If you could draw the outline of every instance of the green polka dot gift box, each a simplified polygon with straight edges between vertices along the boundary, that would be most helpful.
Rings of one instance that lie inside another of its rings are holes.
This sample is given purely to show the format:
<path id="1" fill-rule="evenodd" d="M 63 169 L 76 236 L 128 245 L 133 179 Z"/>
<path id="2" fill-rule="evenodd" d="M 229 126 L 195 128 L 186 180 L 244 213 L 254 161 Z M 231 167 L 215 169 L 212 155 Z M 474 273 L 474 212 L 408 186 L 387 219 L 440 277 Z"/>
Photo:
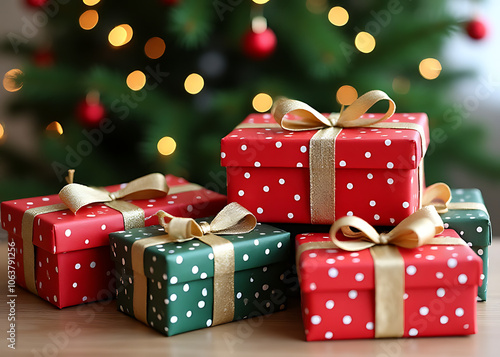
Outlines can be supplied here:
<path id="1" fill-rule="evenodd" d="M 288 265 L 290 238 L 289 233 L 271 226 L 257 223 L 255 229 L 245 234 L 217 234 L 215 239 L 221 239 L 223 247 L 229 246 L 229 251 L 208 241 L 212 246 L 204 242 L 206 236 L 180 242 L 170 241 L 173 231 L 169 235 L 161 225 L 110 233 L 110 241 L 113 258 L 119 275 L 116 292 L 118 309 L 123 312 L 149 325 L 166 336 L 170 336 L 227 322 L 279 311 L 285 309 L 285 300 L 283 278 Z M 198 219 L 195 221 L 203 226 L 207 220 Z"/>

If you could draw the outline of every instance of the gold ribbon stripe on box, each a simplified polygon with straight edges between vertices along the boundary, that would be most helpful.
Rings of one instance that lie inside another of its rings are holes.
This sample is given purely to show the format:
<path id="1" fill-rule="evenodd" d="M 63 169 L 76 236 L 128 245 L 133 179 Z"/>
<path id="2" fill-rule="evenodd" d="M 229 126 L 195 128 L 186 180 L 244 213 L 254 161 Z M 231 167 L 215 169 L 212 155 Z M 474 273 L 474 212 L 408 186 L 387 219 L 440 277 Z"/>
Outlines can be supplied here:
<path id="1" fill-rule="evenodd" d="M 462 239 L 453 237 L 434 237 L 443 231 L 443 222 L 433 205 L 421 209 L 405 219 L 401 223 L 388 233 L 379 234 L 370 224 L 360 218 L 352 216 L 341 218 L 334 223 L 330 230 L 331 241 L 325 242 L 311 242 L 300 245 L 297 249 L 296 256 L 297 268 L 302 253 L 310 250 L 336 248 L 348 251 L 357 251 L 369 249 L 374 262 L 375 280 L 375 338 L 400 337 L 404 335 L 404 302 L 405 284 L 404 261 L 397 247 L 408 248 L 414 248 L 429 244 L 436 245 L 467 245 Z M 341 241 L 336 238 L 336 234 L 340 229 L 349 240 Z M 351 227 L 359 230 L 354 232 Z"/>
<path id="2" fill-rule="evenodd" d="M 234 320 L 234 279 L 235 269 L 234 248 L 232 242 L 217 235 L 227 234 L 239 234 L 248 233 L 256 227 L 256 219 L 251 213 L 237 203 L 231 203 L 220 211 L 210 223 L 206 222 L 197 223 L 194 219 L 175 217 L 163 211 L 157 213 L 160 223 L 168 234 L 137 240 L 132 245 L 132 266 L 134 277 L 133 308 L 135 317 L 140 321 L 148 325 L 147 316 L 147 279 L 144 273 L 144 255 L 146 248 L 160 244 L 185 242 L 193 239 L 197 239 L 211 247 L 214 255 L 213 298 L 213 326 Z"/>
<path id="3" fill-rule="evenodd" d="M 63 203 L 29 209 L 24 212 L 22 219 L 23 258 L 25 282 L 28 290 L 34 294 L 38 295 L 36 286 L 35 267 L 35 248 L 33 244 L 33 223 L 37 215 L 61 211 L 69 209 L 75 214 L 80 208 L 93 203 L 102 203 L 122 213 L 125 229 L 144 226 L 144 211 L 139 207 L 123 200 L 142 199 L 150 199 L 183 192 L 199 190 L 203 187 L 193 184 L 180 185 L 169 188 L 163 174 L 153 173 L 129 182 L 123 189 L 111 193 L 99 188 L 93 188 L 78 184 L 70 183 L 61 189 L 59 196 Z"/>
<path id="4" fill-rule="evenodd" d="M 482 203 L 476 202 L 451 202 L 452 195 L 451 190 L 447 184 L 443 183 L 435 183 L 424 190 L 422 202 L 422 206 L 427 206 L 431 205 L 435 206 L 438 213 L 445 213 L 451 210 L 480 210 L 484 212 L 489 216 L 486 206 Z"/>
<path id="5" fill-rule="evenodd" d="M 273 116 L 277 123 L 243 123 L 237 126 L 236 129 L 247 128 L 281 128 L 292 131 L 318 130 L 311 139 L 309 145 L 310 202 L 311 224 L 328 224 L 334 222 L 335 215 L 335 141 L 343 128 L 363 127 L 374 128 L 406 129 L 415 130 L 421 135 L 422 151 L 424 155 L 427 146 L 425 132 L 422 126 L 414 123 L 403 123 L 381 122 L 393 116 L 395 109 L 395 103 L 387 94 L 379 90 L 375 90 L 365 93 L 340 113 L 333 113 L 326 117 L 305 103 L 289 99 L 279 99 L 275 104 L 272 111 Z M 379 101 L 388 101 L 389 105 L 386 113 L 380 118 L 361 118 L 371 107 Z M 419 164 L 419 186 L 423 186 L 423 167 Z M 295 119 L 288 119 L 289 113 Z"/>

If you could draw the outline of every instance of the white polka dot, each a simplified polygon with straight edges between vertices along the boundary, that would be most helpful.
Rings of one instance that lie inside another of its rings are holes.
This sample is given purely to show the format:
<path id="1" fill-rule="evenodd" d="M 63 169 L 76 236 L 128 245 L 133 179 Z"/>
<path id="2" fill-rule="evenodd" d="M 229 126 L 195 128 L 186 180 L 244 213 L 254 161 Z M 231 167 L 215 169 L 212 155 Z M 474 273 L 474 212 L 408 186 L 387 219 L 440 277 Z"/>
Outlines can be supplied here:
<path id="1" fill-rule="evenodd" d="M 207 278 L 207 274 L 208 273 L 204 272 L 200 274 L 200 278 L 202 279 L 206 279 Z"/>
<path id="2" fill-rule="evenodd" d="M 441 279 L 443 278 L 444 274 L 441 272 L 437 272 L 436 274 L 436 278 Z"/>
<path id="3" fill-rule="evenodd" d="M 420 315 L 424 316 L 428 315 L 429 311 L 429 308 L 426 306 L 422 306 L 419 310 Z"/>
<path id="4" fill-rule="evenodd" d="M 388 162 L 387 164 L 387 168 L 391 169 L 394 168 L 394 164 L 392 162 Z"/>
<path id="5" fill-rule="evenodd" d="M 374 217 L 375 220 L 379 220 L 380 218 L 381 217 L 377 214 L 375 214 Z"/>
<path id="6" fill-rule="evenodd" d="M 180 255 L 176 257 L 176 262 L 177 264 L 181 264 L 183 261 L 182 255 L 181 257 Z"/>
<path id="7" fill-rule="evenodd" d="M 478 226 L 476 229 L 477 232 L 480 233 L 481 233 L 483 229 L 481 228 L 483 227 Z"/>
<path id="8" fill-rule="evenodd" d="M 282 142 L 278 141 L 275 143 L 276 148 L 281 148 L 282 146 Z"/>
<path id="9" fill-rule="evenodd" d="M 56 303 L 57 301 L 58 300 L 56 295 L 55 294 L 53 298 Z"/>
<path id="10" fill-rule="evenodd" d="M 482 256 L 484 252 L 483 249 L 478 249 L 477 254 L 480 256 Z"/>
<path id="11" fill-rule="evenodd" d="M 258 207 L 256 211 L 257 211 L 258 214 L 262 214 L 263 213 L 263 209 L 260 207 Z"/>
<path id="12" fill-rule="evenodd" d="M 459 309 L 458 307 L 455 311 L 455 315 L 458 317 L 462 317 L 464 314 L 464 309 L 459 307 Z"/>
<path id="13" fill-rule="evenodd" d="M 77 270 L 81 268 L 81 264 L 77 263 L 76 265 L 75 263 L 75 269 L 77 269 Z"/>
<path id="14" fill-rule="evenodd" d="M 305 146 L 301 146 L 300 150 L 302 153 L 306 153 L 307 151 L 307 147 Z"/>
<path id="15" fill-rule="evenodd" d="M 310 284 L 310 289 L 314 291 L 315 290 L 317 289 L 317 286 L 314 282 Z"/>
<path id="16" fill-rule="evenodd" d="M 388 178 L 390 179 L 387 179 L 387 183 L 390 185 L 391 185 L 395 182 L 394 181 L 392 178 Z"/>
<path id="17" fill-rule="evenodd" d="M 238 193 L 238 194 L 240 197 L 244 195 L 245 192 L 243 190 L 239 190 Z"/>
<path id="18" fill-rule="evenodd" d="M 70 237 L 72 233 L 70 229 L 66 229 L 65 231 L 65 235 L 66 237 Z"/>
<path id="19" fill-rule="evenodd" d="M 331 278 L 335 278 L 337 277 L 339 272 L 338 271 L 336 268 L 331 268 L 328 270 L 328 274 Z"/>
<path id="20" fill-rule="evenodd" d="M 335 263 L 335 259 L 331 258 L 330 258 L 326 260 L 326 263 L 329 264 L 334 264 Z"/>
<path id="21" fill-rule="evenodd" d="M 374 323 L 372 322 L 367 322 L 365 326 L 367 330 L 373 330 L 374 328 Z"/>
<path id="22" fill-rule="evenodd" d="M 359 282 L 364 280 L 364 274 L 362 273 L 357 273 L 355 276 L 355 280 Z"/>
<path id="23" fill-rule="evenodd" d="M 311 322 L 313 325 L 317 325 L 321 323 L 321 317 L 318 315 L 313 315 L 311 318 Z"/>
<path id="24" fill-rule="evenodd" d="M 269 186 L 263 186 L 263 191 L 265 192 L 269 192 L 270 188 L 269 190 Z"/>
<path id="25" fill-rule="evenodd" d="M 333 337 L 333 333 L 331 331 L 327 331 L 325 334 L 325 338 L 327 339 L 331 339 Z"/>
<path id="26" fill-rule="evenodd" d="M 192 310 L 191 312 L 190 310 L 186 312 L 186 317 L 190 318 L 192 315 Z"/>
<path id="27" fill-rule="evenodd" d="M 225 152 L 221 152 L 221 158 L 225 159 L 224 158 L 226 157 L 226 153 Z"/>
<path id="28" fill-rule="evenodd" d="M 279 184 L 283 185 L 284 183 L 285 185 L 285 180 L 282 178 L 279 179 Z"/>
<path id="29" fill-rule="evenodd" d="M 8 214 L 8 221 L 11 222 L 12 216 L 11 218 L 11 214 Z"/>
<path id="30" fill-rule="evenodd" d="M 104 224 L 102 225 L 101 226 L 101 230 L 103 230 L 103 231 L 107 229 L 105 228 L 107 228 L 105 224 Z"/>
<path id="31" fill-rule="evenodd" d="M 198 306 L 200 309 L 205 307 L 205 302 L 201 300 L 201 301 L 198 302 Z"/>
<path id="32" fill-rule="evenodd" d="M 347 186 L 347 187 L 350 191 L 353 187 L 353 184 L 352 183 L 348 183 Z"/>
<path id="33" fill-rule="evenodd" d="M 85 239 L 84 243 L 87 244 L 89 244 L 89 239 Z"/>
<path id="34" fill-rule="evenodd" d="M 290 212 L 291 213 L 287 213 L 289 214 L 287 215 L 289 219 L 293 219 L 294 215 L 294 214 Z"/>
<path id="35" fill-rule="evenodd" d="M 386 139 L 385 141 L 385 145 L 388 146 L 392 145 L 391 144 L 391 140 L 390 139 Z"/>
<path id="36" fill-rule="evenodd" d="M 407 274 L 412 276 L 413 275 L 415 274 L 417 270 L 415 266 L 413 265 L 409 265 L 406 269 Z"/>
<path id="37" fill-rule="evenodd" d="M 371 156 L 371 152 L 365 152 L 365 156 L 366 158 L 370 158 Z"/>
<path id="38" fill-rule="evenodd" d="M 210 319 L 208 319 L 206 323 L 206 326 L 209 327 L 212 325 L 212 320 Z"/>
<path id="39" fill-rule="evenodd" d="M 177 295 L 175 294 L 171 294 L 170 297 L 170 301 L 176 301 L 177 299 Z"/>
<path id="40" fill-rule="evenodd" d="M 466 274 L 460 274 L 458 277 L 458 282 L 461 284 L 465 284 L 467 282 L 468 278 Z"/>
<path id="41" fill-rule="evenodd" d="M 369 202 L 369 204 L 372 208 L 373 207 L 376 205 L 376 201 L 372 200 Z"/>
<path id="42" fill-rule="evenodd" d="M 443 297 L 445 294 L 445 289 L 443 288 L 438 288 L 436 292 L 436 295 L 439 297 Z"/>
<path id="43" fill-rule="evenodd" d="M 408 333 L 410 337 L 411 336 L 417 336 L 418 334 L 418 330 L 415 328 L 411 328 Z"/>
<path id="44" fill-rule="evenodd" d="M 265 252 L 266 255 L 269 255 L 270 251 L 269 249 L 266 249 Z"/>
<path id="45" fill-rule="evenodd" d="M 254 164 L 255 167 L 260 167 L 261 165 L 261 163 L 257 161 L 255 161 Z"/>
<path id="46" fill-rule="evenodd" d="M 172 323 L 176 323 L 178 320 L 177 316 L 173 316 L 170 318 L 170 322 Z"/>
<path id="47" fill-rule="evenodd" d="M 178 278 L 174 276 L 170 278 L 170 283 L 172 284 L 176 284 L 178 282 Z"/>
<path id="48" fill-rule="evenodd" d="M 189 290 L 190 287 L 189 284 L 184 284 L 183 289 L 184 292 L 190 291 Z"/>
<path id="49" fill-rule="evenodd" d="M 347 216 L 353 216 L 353 212 L 352 211 L 348 211 L 347 214 Z"/>
<path id="50" fill-rule="evenodd" d="M 346 161 L 342 160 L 339 162 L 339 166 L 344 167 L 346 166 Z"/>
<path id="51" fill-rule="evenodd" d="M 357 295 L 358 297 L 358 292 L 355 290 L 350 290 L 348 293 L 349 298 L 352 299 L 356 299 Z"/>
<path id="52" fill-rule="evenodd" d="M 458 264 L 456 259 L 452 258 L 449 258 L 447 262 L 447 266 L 450 268 L 455 268 L 457 265 Z"/>
<path id="53" fill-rule="evenodd" d="M 295 201 L 299 201 L 301 198 L 299 194 L 295 194 L 294 197 Z"/>
<path id="54" fill-rule="evenodd" d="M 76 288 L 78 284 L 75 282 L 72 284 L 73 288 Z"/>
<path id="55" fill-rule="evenodd" d="M 282 246 L 282 242 L 278 242 L 277 244 L 277 248 L 281 248 Z"/>
<path id="56" fill-rule="evenodd" d="M 345 315 L 342 320 L 345 325 L 349 325 L 352 321 L 352 317 L 349 315 Z"/>
<path id="57" fill-rule="evenodd" d="M 249 255 L 248 254 L 244 254 L 243 257 L 243 261 L 248 261 L 249 259 Z"/>
<path id="58" fill-rule="evenodd" d="M 470 328 L 469 327 L 469 324 L 464 324 L 463 328 L 466 329 Z"/>
<path id="59" fill-rule="evenodd" d="M 299 161 L 296 165 L 296 167 L 303 167 L 303 164 L 300 162 Z"/>
<path id="60" fill-rule="evenodd" d="M 395 223 L 395 219 L 394 218 L 390 218 L 390 222 L 393 223 Z"/>
<path id="61" fill-rule="evenodd" d="M 251 174 L 250 176 L 250 173 L 246 172 L 245 171 L 244 176 L 246 179 L 250 178 Z"/>
<path id="62" fill-rule="evenodd" d="M 242 151 L 246 151 L 247 149 L 247 147 L 244 143 L 242 146 L 241 144 L 241 149 Z"/>
<path id="63" fill-rule="evenodd" d="M 327 309 L 332 309 L 334 306 L 335 305 L 333 300 L 328 300 L 325 305 Z"/>
<path id="64" fill-rule="evenodd" d="M 160 281 L 158 281 L 157 284 L 158 289 L 162 290 L 160 289 L 162 289 L 162 285 Z"/>
<path id="65" fill-rule="evenodd" d="M 444 315 L 440 317 L 440 322 L 441 324 L 445 324 L 448 323 L 449 319 L 447 316 Z"/>
<path id="66" fill-rule="evenodd" d="M 405 201 L 404 203 L 403 201 L 402 207 L 406 209 L 407 208 L 409 207 L 409 203 Z"/>
<path id="67" fill-rule="evenodd" d="M 49 199 L 48 197 L 44 197 L 43 199 L 42 197 L 42 201 L 46 202 L 50 200 Z"/>
<path id="68" fill-rule="evenodd" d="M 90 268 L 95 268 L 96 264 L 95 260 L 94 262 L 93 260 L 90 264 Z"/>

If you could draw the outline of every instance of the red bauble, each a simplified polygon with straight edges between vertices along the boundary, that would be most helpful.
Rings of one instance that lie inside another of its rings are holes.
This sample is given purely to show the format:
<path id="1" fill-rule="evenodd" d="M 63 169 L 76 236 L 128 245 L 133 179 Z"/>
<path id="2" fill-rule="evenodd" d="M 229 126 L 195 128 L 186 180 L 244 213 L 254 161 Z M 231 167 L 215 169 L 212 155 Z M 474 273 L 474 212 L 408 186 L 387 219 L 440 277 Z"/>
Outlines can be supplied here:
<path id="1" fill-rule="evenodd" d="M 272 30 L 267 28 L 262 32 L 257 33 L 251 30 L 246 33 L 243 39 L 243 49 L 245 54 L 249 57 L 255 59 L 263 59 L 269 57 L 274 51 L 276 47 L 277 41 L 276 36 Z"/>
<path id="2" fill-rule="evenodd" d="M 467 23 L 466 28 L 466 30 L 469 36 L 470 37 L 475 40 L 480 40 L 484 38 L 487 34 L 488 30 L 486 25 L 483 21 L 476 19 L 474 19 Z"/>
<path id="3" fill-rule="evenodd" d="M 49 50 L 40 50 L 36 52 L 35 52 L 33 56 L 33 60 L 36 65 L 40 67 L 49 67 L 53 65 L 54 63 L 54 54 Z"/>
<path id="4" fill-rule="evenodd" d="M 26 0 L 26 4 L 32 7 L 37 8 L 41 7 L 47 3 L 49 1 L 47 0 Z"/>
<path id="5" fill-rule="evenodd" d="M 90 101 L 86 99 L 80 102 L 77 107 L 76 113 L 80 122 L 85 126 L 90 127 L 94 127 L 99 125 L 100 121 L 104 118 L 105 114 L 105 109 L 99 101 Z"/>

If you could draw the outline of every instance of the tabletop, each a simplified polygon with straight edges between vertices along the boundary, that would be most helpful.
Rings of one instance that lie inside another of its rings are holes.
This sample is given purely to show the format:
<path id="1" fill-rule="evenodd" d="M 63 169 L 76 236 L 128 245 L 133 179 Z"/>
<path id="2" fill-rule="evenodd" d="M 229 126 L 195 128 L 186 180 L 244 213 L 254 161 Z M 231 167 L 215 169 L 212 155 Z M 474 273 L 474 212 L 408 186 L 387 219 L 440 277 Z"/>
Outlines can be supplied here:
<path id="1" fill-rule="evenodd" d="M 104 301 L 67 308 L 61 310 L 17 286 L 14 310 L 15 317 L 16 351 L 7 347 L 8 316 L 12 311 L 7 303 L 7 245 L 5 240 L 0 241 L 0 328 L 2 335 L 0 342 L 0 355 L 59 356 L 131 356 L 144 355 L 193 356 L 197 355 L 210 356 L 327 356 L 375 356 L 379 357 L 408 356 L 476 356 L 487 357 L 500 355 L 496 343 L 500 337 L 500 258 L 500 246 L 495 238 L 490 251 L 492 259 L 490 264 L 488 301 L 477 303 L 478 334 L 469 336 L 447 337 L 306 342 L 301 317 L 299 300 L 292 298 L 286 311 L 190 332 L 170 337 L 166 337 L 128 316 L 117 311 L 115 301 Z"/>

